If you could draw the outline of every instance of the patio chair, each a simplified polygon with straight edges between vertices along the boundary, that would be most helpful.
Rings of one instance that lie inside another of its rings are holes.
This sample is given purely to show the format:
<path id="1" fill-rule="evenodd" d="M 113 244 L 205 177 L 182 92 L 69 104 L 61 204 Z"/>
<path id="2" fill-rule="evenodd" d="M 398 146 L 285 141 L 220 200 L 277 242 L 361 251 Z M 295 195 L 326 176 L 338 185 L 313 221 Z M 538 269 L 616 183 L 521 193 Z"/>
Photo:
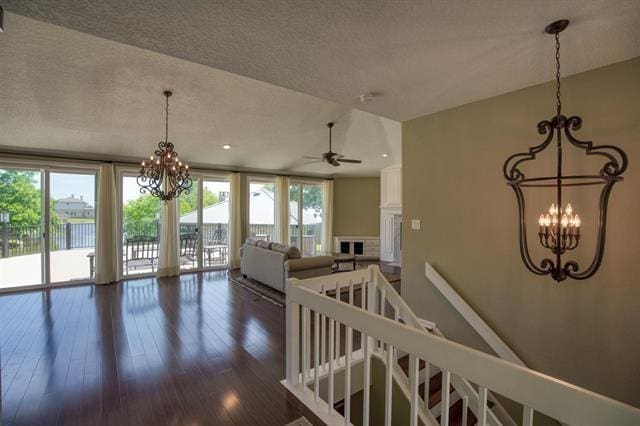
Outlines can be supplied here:
<path id="1" fill-rule="evenodd" d="M 125 268 L 128 274 L 130 269 L 146 268 L 150 267 L 152 272 L 155 272 L 155 266 L 157 265 L 159 249 L 158 239 L 156 237 L 140 236 L 135 236 L 125 240 Z"/>
<path id="2" fill-rule="evenodd" d="M 197 234 L 185 234 L 180 236 L 180 262 L 181 266 L 191 263 L 193 267 L 197 258 L 197 244 L 198 238 Z"/>

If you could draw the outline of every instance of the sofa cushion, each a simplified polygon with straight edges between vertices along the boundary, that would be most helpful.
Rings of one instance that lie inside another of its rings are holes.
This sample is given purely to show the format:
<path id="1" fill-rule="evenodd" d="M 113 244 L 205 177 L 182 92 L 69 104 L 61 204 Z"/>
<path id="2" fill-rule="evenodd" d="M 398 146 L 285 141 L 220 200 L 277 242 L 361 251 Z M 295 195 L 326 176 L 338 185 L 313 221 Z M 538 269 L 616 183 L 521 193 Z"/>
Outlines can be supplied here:
<path id="1" fill-rule="evenodd" d="M 333 256 L 311 256 L 295 259 L 290 259 L 285 261 L 284 265 L 285 271 L 290 272 L 313 269 L 324 268 L 328 268 L 327 274 L 329 274 L 331 266 L 333 263 Z"/>
<path id="2" fill-rule="evenodd" d="M 251 237 L 246 239 L 245 244 L 250 245 L 256 246 L 256 243 L 261 240 L 259 240 L 255 238 L 251 238 Z"/>
<path id="3" fill-rule="evenodd" d="M 265 249 L 270 250 L 272 246 L 272 242 L 261 240 L 260 240 L 255 243 L 255 245 L 258 247 L 264 248 Z"/>
<path id="4" fill-rule="evenodd" d="M 286 254 L 289 259 L 299 259 L 303 256 L 300 251 L 297 247 L 293 246 L 285 245 L 277 243 L 273 243 L 270 249 L 281 253 Z"/>

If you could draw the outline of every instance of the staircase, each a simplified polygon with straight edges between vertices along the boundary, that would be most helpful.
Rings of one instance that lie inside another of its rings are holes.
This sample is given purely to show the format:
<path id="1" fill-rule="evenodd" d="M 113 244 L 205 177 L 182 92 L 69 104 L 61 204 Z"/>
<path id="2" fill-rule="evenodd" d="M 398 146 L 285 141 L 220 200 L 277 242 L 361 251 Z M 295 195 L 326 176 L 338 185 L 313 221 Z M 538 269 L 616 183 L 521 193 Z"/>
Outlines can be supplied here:
<path id="1" fill-rule="evenodd" d="M 449 413 L 449 425 L 456 426 L 466 425 L 471 426 L 476 425 L 477 419 L 473 413 L 468 407 L 468 401 L 465 403 L 457 394 L 453 386 L 450 386 L 449 391 L 450 408 Z M 431 412 L 439 422 L 440 420 L 439 408 L 442 401 L 442 372 L 439 371 L 434 374 L 429 376 L 429 381 L 428 386 L 419 386 L 419 397 L 424 400 L 425 392 L 428 392 L 428 405 Z M 398 363 L 407 377 L 409 376 L 409 354 L 399 359 Z M 427 374 L 426 369 L 426 362 L 420 360 L 419 369 L 419 374 L 424 376 L 426 381 Z M 493 402 L 488 402 L 488 407 L 492 408 L 494 404 Z"/>
<path id="2" fill-rule="evenodd" d="M 302 280 L 290 279 L 287 283 L 287 316 L 286 379 L 281 383 L 328 425 L 352 425 L 352 419 L 358 419 L 357 424 L 412 425 L 533 425 L 534 412 L 538 411 L 566 425 L 640 425 L 640 410 L 512 363 L 447 340 L 433 323 L 418 319 L 376 266 L 372 265 L 367 269 Z M 506 412 L 492 390 L 522 405 L 517 421 Z M 384 378 L 372 382 L 372 368 L 377 371 L 378 365 L 384 369 Z M 359 402 L 352 403 L 356 394 Z"/>

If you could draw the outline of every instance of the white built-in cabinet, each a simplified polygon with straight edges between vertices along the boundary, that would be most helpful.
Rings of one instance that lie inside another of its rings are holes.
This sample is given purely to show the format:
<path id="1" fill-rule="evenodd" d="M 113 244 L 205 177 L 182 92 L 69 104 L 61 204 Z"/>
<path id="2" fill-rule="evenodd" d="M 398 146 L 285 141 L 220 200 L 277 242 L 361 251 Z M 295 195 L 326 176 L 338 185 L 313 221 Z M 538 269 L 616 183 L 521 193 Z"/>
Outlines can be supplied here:
<path id="1" fill-rule="evenodd" d="M 380 208 L 392 208 L 401 209 L 402 205 L 402 169 L 400 165 L 392 166 L 381 170 L 381 198 Z"/>
<path id="2" fill-rule="evenodd" d="M 355 255 L 356 258 L 364 260 L 375 260 L 379 259 L 380 254 L 379 237 L 347 236 L 340 236 L 338 237 L 334 237 L 334 251 L 339 253 Z"/>
<path id="3" fill-rule="evenodd" d="M 396 165 L 381 170 L 380 236 L 380 259 L 384 261 L 400 263 L 401 247 L 402 207 L 402 169 L 400 165 Z"/>

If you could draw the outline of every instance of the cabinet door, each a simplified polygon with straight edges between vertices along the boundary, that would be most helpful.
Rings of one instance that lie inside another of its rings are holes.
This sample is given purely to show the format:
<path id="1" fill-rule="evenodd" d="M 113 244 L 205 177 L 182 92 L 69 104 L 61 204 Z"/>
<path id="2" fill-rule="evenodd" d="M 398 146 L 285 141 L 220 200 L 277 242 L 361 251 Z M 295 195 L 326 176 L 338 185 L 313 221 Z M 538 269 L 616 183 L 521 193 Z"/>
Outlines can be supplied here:
<path id="1" fill-rule="evenodd" d="M 401 180 L 401 168 L 397 167 L 382 170 L 381 175 L 381 207 L 397 207 L 401 206 L 401 193 L 402 189 Z"/>
<path id="2" fill-rule="evenodd" d="M 394 261 L 394 214 L 382 214 L 381 219 L 380 254 L 381 260 L 386 261 Z"/>

